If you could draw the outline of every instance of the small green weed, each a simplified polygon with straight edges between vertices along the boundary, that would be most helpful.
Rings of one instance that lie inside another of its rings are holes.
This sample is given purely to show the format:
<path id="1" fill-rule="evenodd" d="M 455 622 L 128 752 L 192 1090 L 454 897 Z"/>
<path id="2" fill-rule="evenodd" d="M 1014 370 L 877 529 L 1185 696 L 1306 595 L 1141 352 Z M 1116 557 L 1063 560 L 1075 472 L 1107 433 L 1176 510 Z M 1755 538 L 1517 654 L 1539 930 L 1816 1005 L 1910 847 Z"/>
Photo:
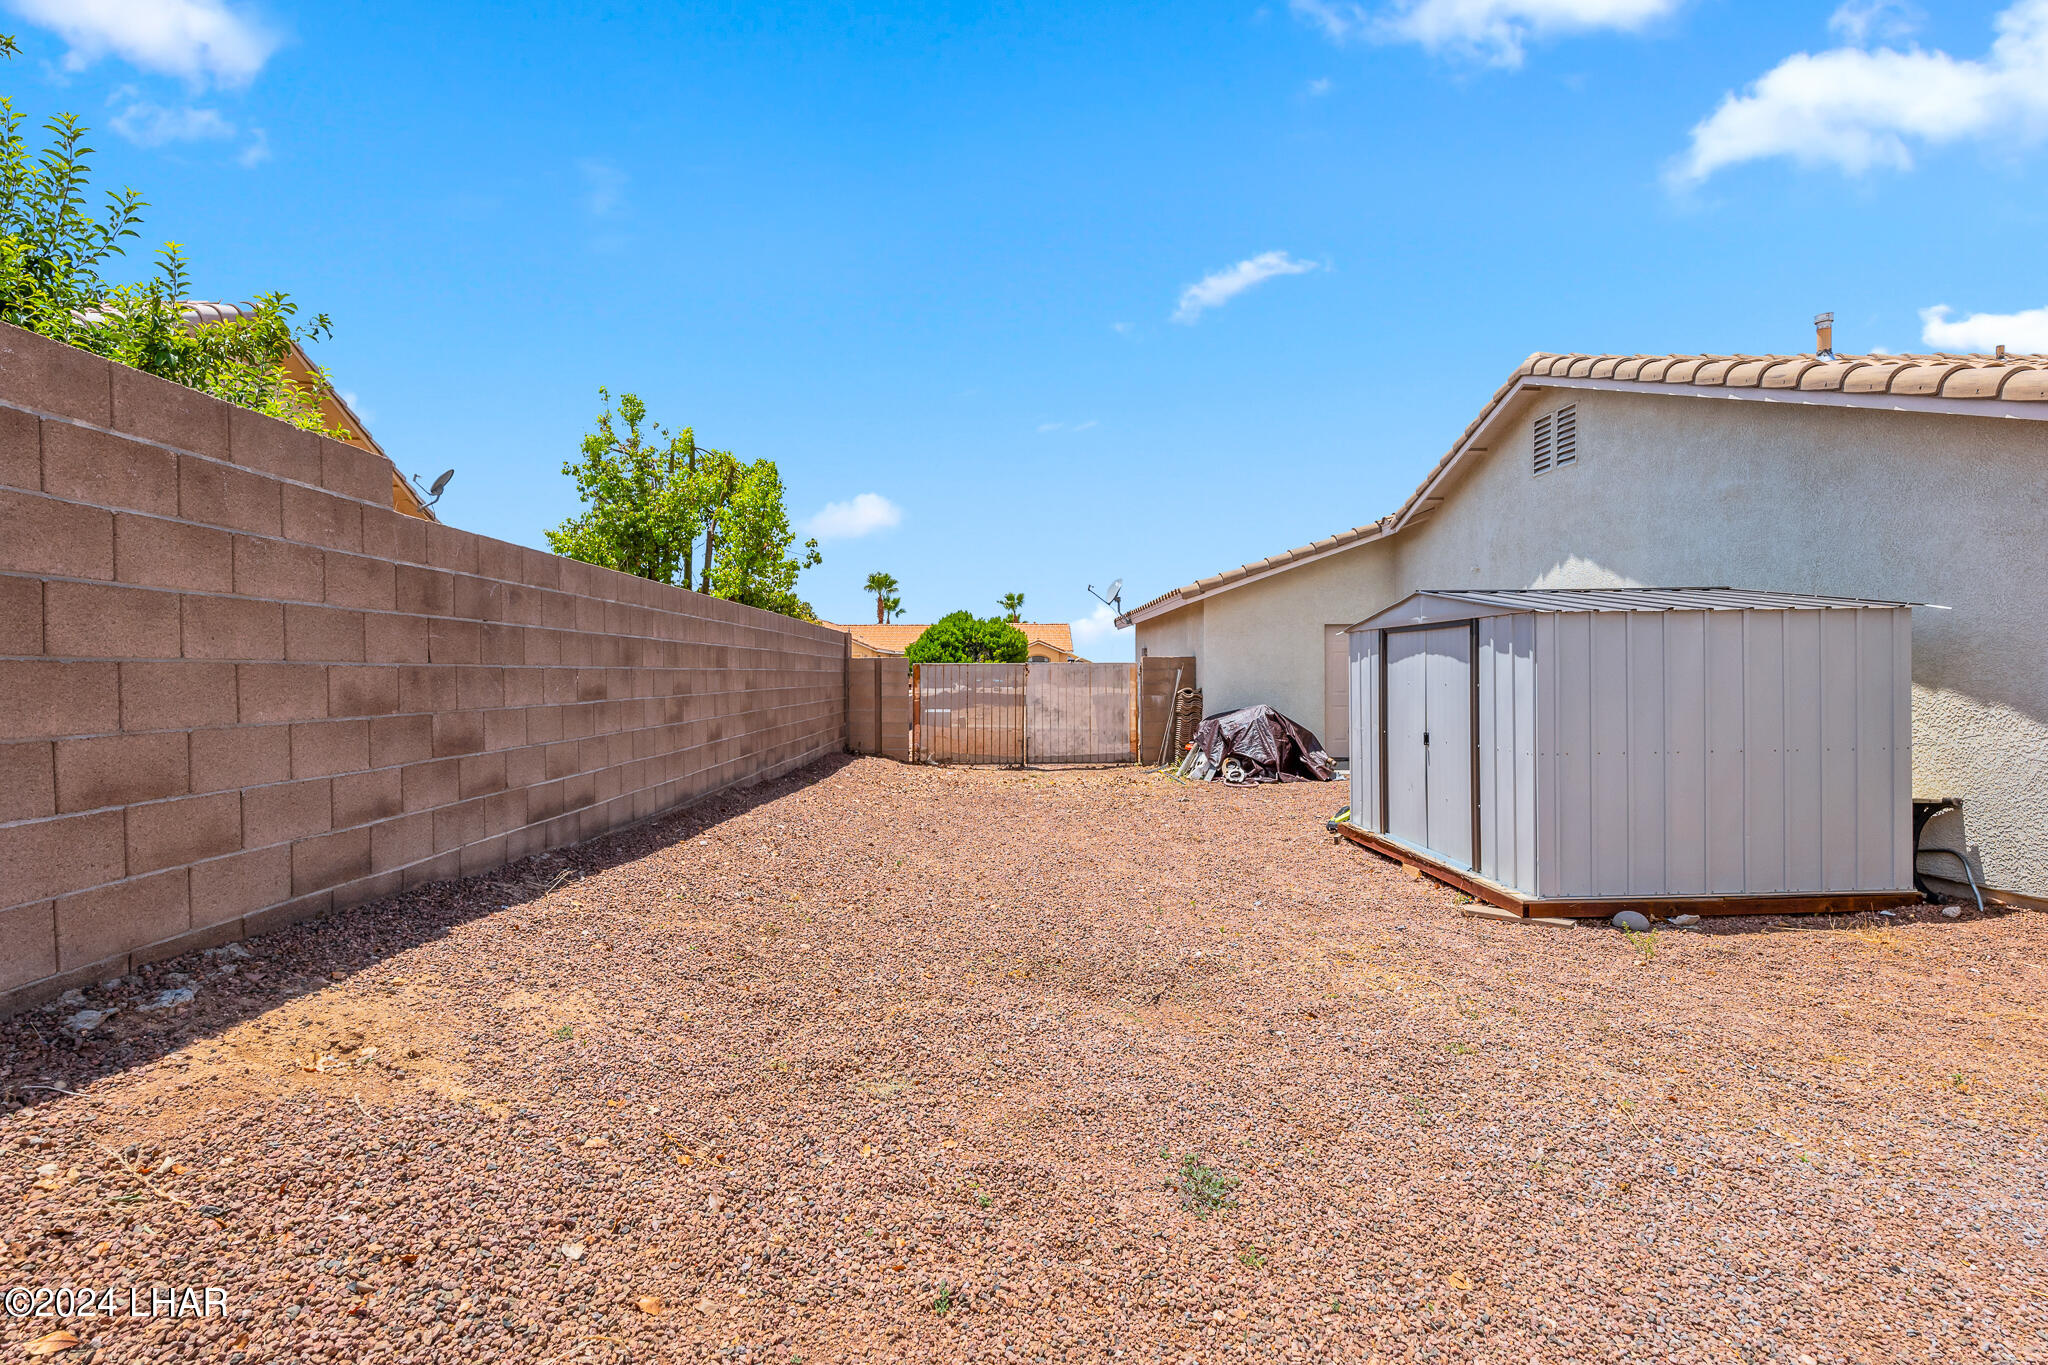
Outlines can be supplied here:
<path id="1" fill-rule="evenodd" d="M 992 1197 L 986 1193 L 982 1193 L 977 1196 L 977 1201 L 980 1207 L 984 1209 L 990 1208 L 993 1202 Z"/>
<path id="2" fill-rule="evenodd" d="M 1622 931 L 1631 948 L 1639 954 L 1645 966 L 1653 961 L 1656 950 L 1656 938 L 1654 930 L 1640 932 L 1624 929 Z"/>
<path id="3" fill-rule="evenodd" d="M 947 1281 L 941 1280 L 931 1308 L 936 1315 L 944 1316 L 955 1307 L 955 1290 Z"/>
<path id="4" fill-rule="evenodd" d="M 564 1024 L 551 1035 L 555 1040 L 567 1040 L 573 1038 L 573 1025 Z"/>
<path id="5" fill-rule="evenodd" d="M 1250 1269 L 1257 1270 L 1262 1269 L 1266 1262 L 1266 1256 L 1255 1248 L 1245 1248 L 1240 1251 L 1238 1257 L 1240 1263 Z"/>
<path id="6" fill-rule="evenodd" d="M 1446 1045 L 1446 1052 L 1452 1055 L 1460 1056 L 1469 1055 L 1477 1050 L 1465 1042 L 1454 1042 Z"/>
<path id="7" fill-rule="evenodd" d="M 1203 1163 L 1197 1154 L 1187 1153 L 1182 1157 L 1177 1180 L 1168 1182 L 1182 1195 L 1182 1205 L 1202 1219 L 1232 1203 L 1232 1192 L 1241 1184 L 1237 1178 L 1225 1175 Z"/>

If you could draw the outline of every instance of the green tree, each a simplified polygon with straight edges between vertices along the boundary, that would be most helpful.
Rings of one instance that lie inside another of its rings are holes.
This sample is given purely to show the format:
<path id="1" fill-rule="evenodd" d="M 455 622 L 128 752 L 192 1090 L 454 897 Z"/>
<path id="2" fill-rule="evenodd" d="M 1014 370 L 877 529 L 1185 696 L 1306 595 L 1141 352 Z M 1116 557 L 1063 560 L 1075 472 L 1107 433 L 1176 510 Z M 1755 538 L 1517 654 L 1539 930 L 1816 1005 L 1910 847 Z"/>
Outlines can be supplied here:
<path id="1" fill-rule="evenodd" d="M 1013 592 L 1003 595 L 999 602 L 1004 612 L 1004 619 L 1013 623 L 1019 621 L 1026 596 L 1020 592 Z"/>
<path id="2" fill-rule="evenodd" d="M 969 611 L 961 610 L 947 615 L 926 629 L 906 650 L 906 658 L 913 663 L 976 662 L 1025 662 L 1030 644 L 1023 632 L 999 618 L 977 618 Z"/>
<path id="3" fill-rule="evenodd" d="M 187 261 L 175 242 L 164 246 L 151 279 L 124 285 L 110 284 L 103 273 L 138 232 L 146 202 L 134 188 L 104 192 L 104 204 L 95 210 L 90 186 L 92 148 L 84 142 L 87 129 L 71 114 L 59 114 L 42 125 L 50 140 L 40 152 L 32 152 L 23 133 L 23 116 L 8 98 L 0 96 L 0 320 L 315 431 L 327 431 L 319 400 L 327 376 L 315 369 L 310 388 L 284 366 L 295 345 L 316 340 L 332 330 L 324 314 L 302 329 L 295 323 L 296 308 L 284 294 L 264 294 L 238 318 L 200 326 L 181 311 L 190 289 Z M 19 55 L 14 38 L 0 34 L 0 59 Z"/>
<path id="4" fill-rule="evenodd" d="M 646 405 L 636 394 L 622 394 L 614 417 L 609 391 L 599 388 L 606 407 L 597 420 L 597 429 L 583 438 L 580 461 L 565 463 L 562 471 L 575 480 L 579 497 L 588 509 L 545 534 L 553 551 L 560 555 L 662 582 L 690 584 L 692 546 L 703 525 L 702 482 L 697 473 L 699 455 L 691 428 L 674 435 L 648 422 Z"/>
<path id="5" fill-rule="evenodd" d="M 593 431 L 582 440 L 581 459 L 564 464 L 563 472 L 573 478 L 585 510 L 545 533 L 556 554 L 684 587 L 716 596 L 809 619 L 814 613 L 794 591 L 799 572 L 822 561 L 815 540 L 806 541 L 796 554 L 780 474 L 772 460 L 740 461 L 729 452 L 699 446 L 690 427 L 675 435 L 649 421 L 646 404 L 635 394 L 621 394 L 614 414 L 608 389 L 599 389 L 606 404 Z"/>
<path id="6" fill-rule="evenodd" d="M 899 584 L 893 576 L 885 572 L 877 571 L 869 574 L 864 584 L 864 591 L 874 594 L 876 601 L 876 624 L 885 624 L 892 609 L 900 609 L 900 599 L 894 596 Z"/>
<path id="7" fill-rule="evenodd" d="M 783 486 L 775 462 L 763 459 L 739 466 L 728 498 L 718 512 L 723 551 L 713 569 L 708 546 L 706 568 L 711 574 L 712 593 L 718 597 L 809 620 L 816 617 L 809 604 L 794 593 L 800 570 L 818 565 L 823 560 L 814 538 L 803 542 L 801 556 L 790 553 L 796 537 L 788 521 Z"/>

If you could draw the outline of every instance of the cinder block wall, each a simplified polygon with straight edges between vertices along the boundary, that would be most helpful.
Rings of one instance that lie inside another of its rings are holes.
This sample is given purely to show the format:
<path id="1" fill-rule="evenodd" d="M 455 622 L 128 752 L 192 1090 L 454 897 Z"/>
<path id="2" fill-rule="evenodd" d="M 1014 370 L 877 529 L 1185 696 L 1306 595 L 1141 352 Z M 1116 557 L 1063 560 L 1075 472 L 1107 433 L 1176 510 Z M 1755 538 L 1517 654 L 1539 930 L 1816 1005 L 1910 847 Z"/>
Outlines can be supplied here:
<path id="1" fill-rule="evenodd" d="M 777 775 L 844 747 L 846 637 L 841 633 L 394 513 L 387 467 L 373 456 L 33 335 L 0 325 L 0 1014 L 143 963 L 586 838 L 740 782 Z"/>

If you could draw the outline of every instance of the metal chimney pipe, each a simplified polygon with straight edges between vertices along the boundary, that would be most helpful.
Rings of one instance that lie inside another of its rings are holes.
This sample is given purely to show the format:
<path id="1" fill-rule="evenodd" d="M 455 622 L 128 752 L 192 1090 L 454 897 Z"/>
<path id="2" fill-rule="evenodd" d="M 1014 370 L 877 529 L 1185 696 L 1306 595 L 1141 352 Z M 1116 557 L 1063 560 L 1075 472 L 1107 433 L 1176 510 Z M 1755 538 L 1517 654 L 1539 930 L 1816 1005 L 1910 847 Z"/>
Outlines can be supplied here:
<path id="1" fill-rule="evenodd" d="M 1834 313 L 1826 312 L 1814 316 L 1814 323 L 1816 330 L 1816 353 L 1819 358 L 1834 359 L 1833 340 Z"/>

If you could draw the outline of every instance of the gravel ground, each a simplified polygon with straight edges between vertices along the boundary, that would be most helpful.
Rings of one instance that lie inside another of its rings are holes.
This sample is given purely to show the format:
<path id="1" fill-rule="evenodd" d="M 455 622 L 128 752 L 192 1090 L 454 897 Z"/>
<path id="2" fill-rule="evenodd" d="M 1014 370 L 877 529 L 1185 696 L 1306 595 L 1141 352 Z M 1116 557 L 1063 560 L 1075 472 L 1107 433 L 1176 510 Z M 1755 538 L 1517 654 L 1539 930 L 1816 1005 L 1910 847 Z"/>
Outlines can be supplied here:
<path id="1" fill-rule="evenodd" d="M 1724 921 L 1635 942 L 1601 928 L 1552 929 L 1467 919 L 1456 895 L 1324 834 L 1336 787 L 1221 790 L 1130 771 L 1035 773 L 924 769 L 845 759 L 614 838 L 252 941 L 247 950 L 168 962 L 82 1004 L 123 1011 L 79 1041 L 47 1010 L 0 1023 L 0 1230 L 8 1285 L 224 1287 L 225 1317 L 7 1322 L 5 1351 L 61 1327 L 85 1342 L 56 1361 L 1480 1360 L 2048 1360 L 2042 1003 L 2048 924 L 2033 915 Z M 140 1013 L 176 973 L 192 978 L 192 1003 Z"/>

